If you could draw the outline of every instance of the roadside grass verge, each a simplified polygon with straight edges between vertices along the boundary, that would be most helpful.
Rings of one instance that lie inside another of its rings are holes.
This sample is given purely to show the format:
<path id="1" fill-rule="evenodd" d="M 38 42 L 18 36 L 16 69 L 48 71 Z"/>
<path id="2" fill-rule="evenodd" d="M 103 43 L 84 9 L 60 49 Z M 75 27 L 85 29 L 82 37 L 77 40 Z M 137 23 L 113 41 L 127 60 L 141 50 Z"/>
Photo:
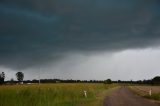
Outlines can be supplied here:
<path id="1" fill-rule="evenodd" d="M 150 99 L 156 100 L 160 101 L 160 93 L 156 94 L 152 94 L 151 96 L 149 95 L 144 95 L 143 97 Z"/>
<path id="2" fill-rule="evenodd" d="M 160 90 L 159 88 L 158 90 L 159 86 L 129 86 L 129 89 L 140 96 L 141 96 L 148 99 L 155 100 L 159 102 L 160 102 Z M 150 87 L 152 89 L 152 93 L 150 96 L 149 91 Z"/>

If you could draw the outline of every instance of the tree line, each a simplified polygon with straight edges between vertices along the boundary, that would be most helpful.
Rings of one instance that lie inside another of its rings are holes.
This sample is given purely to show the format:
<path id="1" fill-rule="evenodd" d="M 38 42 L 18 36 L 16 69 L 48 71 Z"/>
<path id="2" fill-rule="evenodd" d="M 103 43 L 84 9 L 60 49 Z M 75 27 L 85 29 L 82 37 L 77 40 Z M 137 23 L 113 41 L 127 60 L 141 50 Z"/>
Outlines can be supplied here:
<path id="1" fill-rule="evenodd" d="M 23 80 L 24 78 L 24 73 L 22 72 L 17 72 L 15 75 L 17 79 L 17 81 L 14 81 L 14 79 L 12 79 L 9 81 L 5 81 L 5 73 L 3 72 L 1 73 L 0 74 L 0 84 L 11 84 L 22 83 L 20 84 L 25 83 L 29 84 L 34 83 L 101 83 L 110 84 L 114 83 L 127 84 L 145 84 L 156 85 L 160 85 L 160 76 L 157 76 L 152 79 L 147 80 L 143 80 L 133 81 L 132 80 L 128 81 L 120 81 L 122 80 L 115 81 L 110 80 L 112 79 L 102 80 L 76 80 L 70 79 L 66 80 L 58 79 L 39 79 L 27 80 Z"/>

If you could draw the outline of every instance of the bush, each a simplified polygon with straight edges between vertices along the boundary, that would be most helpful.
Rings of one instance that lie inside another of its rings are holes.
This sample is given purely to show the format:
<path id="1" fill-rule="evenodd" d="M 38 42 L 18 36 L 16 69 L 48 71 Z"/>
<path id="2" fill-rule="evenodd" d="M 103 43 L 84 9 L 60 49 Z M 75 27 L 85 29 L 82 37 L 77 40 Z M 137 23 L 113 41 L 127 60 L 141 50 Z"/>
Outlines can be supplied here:
<path id="1" fill-rule="evenodd" d="M 111 79 L 108 79 L 103 82 L 106 84 L 112 84 L 112 83 Z"/>

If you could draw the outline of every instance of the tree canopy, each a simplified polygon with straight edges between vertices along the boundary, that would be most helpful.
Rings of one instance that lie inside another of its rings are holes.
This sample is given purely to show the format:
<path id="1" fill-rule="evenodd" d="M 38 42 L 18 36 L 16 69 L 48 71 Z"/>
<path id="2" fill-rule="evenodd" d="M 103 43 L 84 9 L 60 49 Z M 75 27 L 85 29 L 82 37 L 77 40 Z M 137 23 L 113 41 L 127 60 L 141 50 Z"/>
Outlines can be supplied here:
<path id="1" fill-rule="evenodd" d="M 24 74 L 21 72 L 17 72 L 16 75 L 17 79 L 19 82 L 23 81 L 24 77 Z"/>

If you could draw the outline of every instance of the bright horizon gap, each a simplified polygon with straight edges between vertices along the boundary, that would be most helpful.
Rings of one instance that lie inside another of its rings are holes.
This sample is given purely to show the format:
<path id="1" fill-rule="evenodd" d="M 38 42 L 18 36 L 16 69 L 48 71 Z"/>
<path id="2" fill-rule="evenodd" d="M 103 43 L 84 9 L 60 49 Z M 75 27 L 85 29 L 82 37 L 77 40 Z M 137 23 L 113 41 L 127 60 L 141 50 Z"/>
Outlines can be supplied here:
<path id="1" fill-rule="evenodd" d="M 130 49 L 118 52 L 112 53 L 104 52 L 98 53 L 80 54 L 76 53 L 73 55 L 68 54 L 65 58 L 60 61 L 56 63 L 55 62 L 51 63 L 46 66 L 33 67 L 29 69 L 20 70 L 15 70 L 9 69 L 2 67 L 0 67 L 0 71 L 4 71 L 6 74 L 6 80 L 10 80 L 12 78 L 16 79 L 14 74 L 18 71 L 19 71 L 23 72 L 25 76 L 24 79 L 27 80 L 39 79 L 39 77 L 42 79 L 64 79 L 85 80 L 103 80 L 107 79 L 118 80 L 139 80 L 150 79 L 160 74 L 158 70 L 159 70 L 160 67 L 158 63 L 160 63 L 160 51 L 159 47 L 155 48 L 148 48 L 141 50 L 143 49 Z M 89 71 L 86 70 L 91 70 Z"/>

